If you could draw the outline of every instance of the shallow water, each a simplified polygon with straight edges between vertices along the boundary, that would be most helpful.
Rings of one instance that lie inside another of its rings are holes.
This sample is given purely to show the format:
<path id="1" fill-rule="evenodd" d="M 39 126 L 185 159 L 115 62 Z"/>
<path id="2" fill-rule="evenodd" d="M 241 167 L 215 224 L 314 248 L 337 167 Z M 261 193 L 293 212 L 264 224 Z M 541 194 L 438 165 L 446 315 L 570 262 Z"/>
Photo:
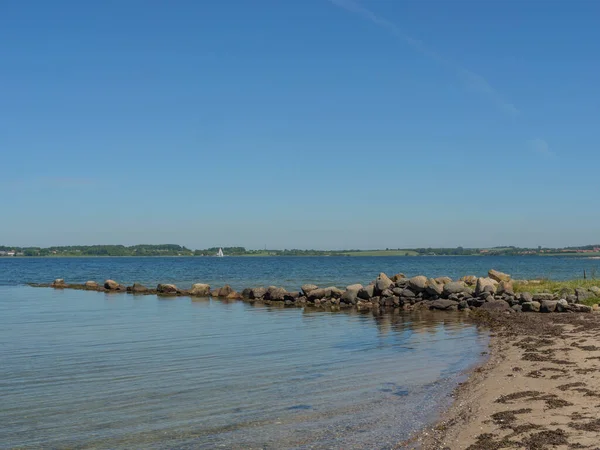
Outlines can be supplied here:
<path id="1" fill-rule="evenodd" d="M 195 449 L 229 448 L 252 449 L 388 448 L 431 420 L 449 400 L 449 394 L 467 368 L 477 361 L 487 342 L 487 335 L 465 321 L 461 313 L 395 313 L 383 314 L 305 310 L 181 298 L 165 300 L 150 296 L 30 288 L 22 286 L 0 286 L 0 448 Z"/>

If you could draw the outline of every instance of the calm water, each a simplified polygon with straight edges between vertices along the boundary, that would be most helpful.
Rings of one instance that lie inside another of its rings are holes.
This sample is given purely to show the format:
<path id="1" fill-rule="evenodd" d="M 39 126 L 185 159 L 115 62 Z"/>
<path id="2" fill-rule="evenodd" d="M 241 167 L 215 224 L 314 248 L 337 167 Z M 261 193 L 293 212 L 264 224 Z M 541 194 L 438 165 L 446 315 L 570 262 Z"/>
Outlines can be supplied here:
<path id="1" fill-rule="evenodd" d="M 228 257 L 220 258 L 0 258 L 0 285 L 11 285 L 32 282 L 50 282 L 56 278 L 63 278 L 68 282 L 102 281 L 111 278 L 125 284 L 140 282 L 151 286 L 161 282 L 173 282 L 185 288 L 196 282 L 206 282 L 213 285 L 231 284 L 236 289 L 259 285 L 278 285 L 297 290 L 303 284 L 308 282 L 323 286 L 336 285 L 341 287 L 358 282 L 366 283 L 372 280 L 382 271 L 391 274 L 402 272 L 409 276 L 419 275 L 459 277 L 465 275 L 485 275 L 491 267 L 512 274 L 514 278 L 527 278 L 546 277 L 556 279 L 582 278 L 584 269 L 589 275 L 595 272 L 600 276 L 600 259 L 565 257 L 307 257 L 271 258 Z"/>
<path id="2" fill-rule="evenodd" d="M 491 266 L 519 277 L 549 276 L 568 279 L 599 266 L 598 260 L 555 258 L 151 258 L 0 259 L 0 448 L 192 449 L 203 448 L 261 449 L 388 448 L 435 418 L 465 369 L 477 361 L 486 345 L 487 336 L 468 323 L 460 313 L 388 313 L 380 315 L 251 306 L 245 303 L 179 298 L 162 300 L 157 297 L 32 288 L 22 285 L 27 282 L 45 282 L 61 276 L 72 282 L 113 278 L 124 283 L 169 281 L 185 286 L 201 280 L 216 285 L 229 282 L 235 287 L 276 284 L 294 289 L 306 282 L 343 286 L 357 281 L 368 282 L 380 272 L 436 275 L 484 274 Z"/>

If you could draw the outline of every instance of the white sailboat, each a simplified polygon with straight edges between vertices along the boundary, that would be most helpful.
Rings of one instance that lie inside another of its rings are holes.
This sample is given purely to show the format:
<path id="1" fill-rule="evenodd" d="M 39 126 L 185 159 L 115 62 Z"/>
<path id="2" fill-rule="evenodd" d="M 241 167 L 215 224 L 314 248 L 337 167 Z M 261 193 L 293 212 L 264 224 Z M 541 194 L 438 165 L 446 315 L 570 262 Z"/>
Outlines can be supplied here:
<path id="1" fill-rule="evenodd" d="M 222 248 L 219 248 L 219 249 L 216 256 L 219 257 L 224 257 L 224 252 L 223 254 Z"/>

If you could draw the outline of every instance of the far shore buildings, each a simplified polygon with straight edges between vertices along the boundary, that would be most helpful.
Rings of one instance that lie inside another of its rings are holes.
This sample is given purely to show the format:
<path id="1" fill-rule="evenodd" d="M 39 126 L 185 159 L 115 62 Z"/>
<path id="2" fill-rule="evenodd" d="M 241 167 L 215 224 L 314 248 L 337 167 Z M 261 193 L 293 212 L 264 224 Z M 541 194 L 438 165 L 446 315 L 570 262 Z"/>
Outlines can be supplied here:
<path id="1" fill-rule="evenodd" d="M 16 251 L 12 250 L 10 251 L 0 251 L 0 256 L 16 256 Z"/>

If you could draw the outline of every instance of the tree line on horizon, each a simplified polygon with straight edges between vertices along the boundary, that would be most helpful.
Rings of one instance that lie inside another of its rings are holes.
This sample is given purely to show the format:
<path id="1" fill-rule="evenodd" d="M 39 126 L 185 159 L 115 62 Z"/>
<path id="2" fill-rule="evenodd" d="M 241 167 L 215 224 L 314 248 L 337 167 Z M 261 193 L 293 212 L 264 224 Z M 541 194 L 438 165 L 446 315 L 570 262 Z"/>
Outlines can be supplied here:
<path id="1" fill-rule="evenodd" d="M 18 247 L 0 246 L 0 256 L 10 256 L 14 253 L 18 256 L 215 256 L 220 247 L 214 247 L 198 250 L 192 250 L 184 246 L 173 244 L 161 244 L 157 245 L 143 244 L 130 246 L 120 245 L 59 246 L 43 247 Z M 590 252 L 599 251 L 600 244 L 576 247 L 554 248 L 522 248 L 513 246 L 495 247 L 487 249 L 458 247 L 454 248 L 431 248 L 397 249 L 385 248 L 386 252 L 410 252 L 419 256 L 429 256 L 510 255 L 536 254 L 570 252 Z M 221 247 L 226 256 L 348 256 L 368 252 L 383 252 L 383 250 L 331 250 L 293 249 L 249 250 L 244 247 L 239 246 L 235 247 Z"/>

